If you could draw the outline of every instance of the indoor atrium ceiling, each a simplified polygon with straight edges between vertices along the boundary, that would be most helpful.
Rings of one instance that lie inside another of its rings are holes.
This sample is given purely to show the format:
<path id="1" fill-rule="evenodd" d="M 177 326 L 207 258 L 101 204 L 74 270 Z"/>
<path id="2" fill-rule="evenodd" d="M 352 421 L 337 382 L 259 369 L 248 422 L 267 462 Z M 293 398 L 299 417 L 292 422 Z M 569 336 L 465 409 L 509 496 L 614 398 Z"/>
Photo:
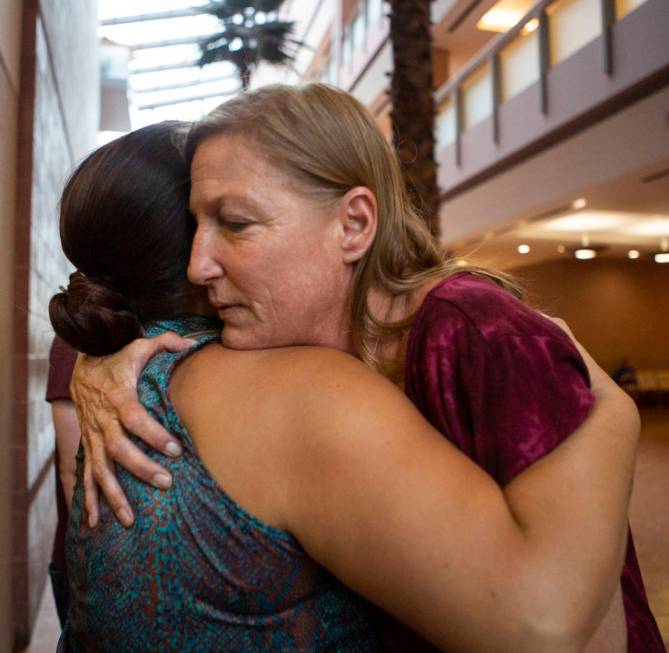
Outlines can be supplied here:
<path id="1" fill-rule="evenodd" d="M 576 249 L 592 247 L 602 258 L 626 258 L 653 261 L 655 254 L 669 250 L 669 159 L 646 171 L 613 180 L 598 186 L 584 189 L 577 195 L 536 215 L 527 216 L 489 232 L 478 234 L 464 242 L 449 243 L 449 249 L 463 260 L 508 269 L 573 256 Z"/>
<path id="2" fill-rule="evenodd" d="M 193 120 L 200 117 L 239 89 L 239 80 L 234 66 L 228 62 L 215 63 L 202 68 L 196 66 L 199 55 L 198 40 L 216 32 L 218 25 L 217 18 L 202 11 L 207 2 L 192 0 L 99 0 L 99 37 L 102 43 L 128 47 L 128 86 L 131 126 L 135 128 L 165 119 Z"/>

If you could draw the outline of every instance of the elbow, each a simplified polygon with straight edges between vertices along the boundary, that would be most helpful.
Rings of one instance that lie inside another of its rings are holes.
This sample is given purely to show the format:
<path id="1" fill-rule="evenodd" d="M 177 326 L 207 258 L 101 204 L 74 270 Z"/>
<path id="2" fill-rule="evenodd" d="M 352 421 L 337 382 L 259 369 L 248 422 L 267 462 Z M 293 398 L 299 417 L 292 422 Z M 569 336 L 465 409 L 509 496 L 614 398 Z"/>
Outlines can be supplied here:
<path id="1" fill-rule="evenodd" d="M 527 645 L 522 647 L 523 651 L 534 653 L 582 653 L 596 627 L 592 614 L 588 614 L 576 597 L 576 593 L 565 592 L 558 597 L 552 596 L 548 593 L 533 602 L 531 606 L 527 609 L 521 622 L 523 626 L 523 640 Z"/>

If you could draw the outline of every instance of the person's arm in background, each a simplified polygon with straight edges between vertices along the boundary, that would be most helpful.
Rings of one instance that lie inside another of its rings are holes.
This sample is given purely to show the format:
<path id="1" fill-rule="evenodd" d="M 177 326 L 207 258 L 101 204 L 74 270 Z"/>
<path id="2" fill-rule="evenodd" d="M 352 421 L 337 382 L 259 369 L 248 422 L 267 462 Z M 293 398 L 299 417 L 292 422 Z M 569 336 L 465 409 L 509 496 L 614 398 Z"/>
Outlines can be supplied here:
<path id="1" fill-rule="evenodd" d="M 59 476 L 58 480 L 63 491 L 68 511 L 71 505 L 76 476 L 76 454 L 79 446 L 81 435 L 74 404 L 72 400 L 69 387 L 75 362 L 77 357 L 77 351 L 72 348 L 57 335 L 53 341 L 50 352 L 46 400 L 51 403 L 56 442 L 56 468 Z"/>
<path id="2" fill-rule="evenodd" d="M 76 454 L 79 447 L 81 435 L 75 407 L 71 399 L 58 399 L 51 402 L 53 421 L 56 439 L 56 452 L 59 464 L 59 478 L 64 494 L 68 510 L 71 508 L 73 492 L 76 481 Z"/>

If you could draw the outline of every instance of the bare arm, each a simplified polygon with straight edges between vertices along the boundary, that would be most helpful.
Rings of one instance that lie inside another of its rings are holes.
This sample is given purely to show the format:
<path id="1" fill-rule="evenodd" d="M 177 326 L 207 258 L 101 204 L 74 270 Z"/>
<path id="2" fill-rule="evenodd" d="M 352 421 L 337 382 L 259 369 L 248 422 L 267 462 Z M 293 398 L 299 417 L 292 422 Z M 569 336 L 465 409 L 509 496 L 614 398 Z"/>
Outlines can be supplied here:
<path id="1" fill-rule="evenodd" d="M 59 479 L 63 489 L 68 510 L 71 506 L 73 493 L 76 480 L 76 455 L 80 441 L 80 431 L 75 408 L 72 401 L 64 399 L 58 399 L 51 402 L 52 415 L 56 439 L 59 468 Z"/>
<path id="2" fill-rule="evenodd" d="M 626 653 L 628 649 L 627 644 L 628 638 L 625 612 L 621 587 L 618 585 L 605 617 L 588 643 L 584 650 L 584 653 Z"/>
<path id="3" fill-rule="evenodd" d="M 306 426 L 292 456 L 284 520 L 310 554 L 354 589 L 406 622 L 440 646 L 466 651 L 581 651 L 605 613 L 617 585 L 626 541 L 626 520 L 639 418 L 632 403 L 603 376 L 595 380 L 598 402 L 587 422 L 559 447 L 514 479 L 504 490 L 423 421 L 399 391 L 389 404 L 387 388 L 357 367 L 346 379 L 333 374 L 334 364 L 310 372 L 299 396 Z"/>

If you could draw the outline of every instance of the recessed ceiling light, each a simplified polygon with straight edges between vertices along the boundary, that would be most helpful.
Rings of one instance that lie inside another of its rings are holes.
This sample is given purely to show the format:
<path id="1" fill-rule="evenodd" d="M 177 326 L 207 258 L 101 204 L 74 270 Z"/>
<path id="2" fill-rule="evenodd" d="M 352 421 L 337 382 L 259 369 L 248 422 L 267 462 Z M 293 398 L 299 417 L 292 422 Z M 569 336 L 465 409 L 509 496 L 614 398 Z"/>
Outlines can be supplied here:
<path id="1" fill-rule="evenodd" d="M 525 0 L 500 0 L 485 14 L 481 17 L 476 26 L 479 30 L 499 32 L 506 32 L 517 24 L 523 17 L 531 7 L 532 3 Z M 523 31 L 524 34 L 534 31 L 538 26 L 538 20 L 532 19 L 524 26 Z"/>
<path id="2" fill-rule="evenodd" d="M 525 244 L 522 244 L 518 245 L 517 250 L 520 254 L 525 254 L 529 253 L 531 249 L 529 245 Z"/>
<path id="3" fill-rule="evenodd" d="M 574 251 L 574 255 L 577 259 L 582 260 L 587 260 L 595 258 L 597 256 L 597 252 L 595 249 L 587 248 L 580 248 Z"/>
<path id="4" fill-rule="evenodd" d="M 587 200 L 584 198 L 578 198 L 572 202 L 572 207 L 573 209 L 578 210 L 585 208 L 586 205 L 587 207 Z"/>
<path id="5" fill-rule="evenodd" d="M 669 263 L 669 252 L 662 252 L 654 254 L 654 259 L 656 263 L 664 264 Z"/>
<path id="6" fill-rule="evenodd" d="M 640 255 L 640 251 L 633 249 L 632 249 L 628 251 L 628 258 L 634 260 L 639 259 Z"/>

